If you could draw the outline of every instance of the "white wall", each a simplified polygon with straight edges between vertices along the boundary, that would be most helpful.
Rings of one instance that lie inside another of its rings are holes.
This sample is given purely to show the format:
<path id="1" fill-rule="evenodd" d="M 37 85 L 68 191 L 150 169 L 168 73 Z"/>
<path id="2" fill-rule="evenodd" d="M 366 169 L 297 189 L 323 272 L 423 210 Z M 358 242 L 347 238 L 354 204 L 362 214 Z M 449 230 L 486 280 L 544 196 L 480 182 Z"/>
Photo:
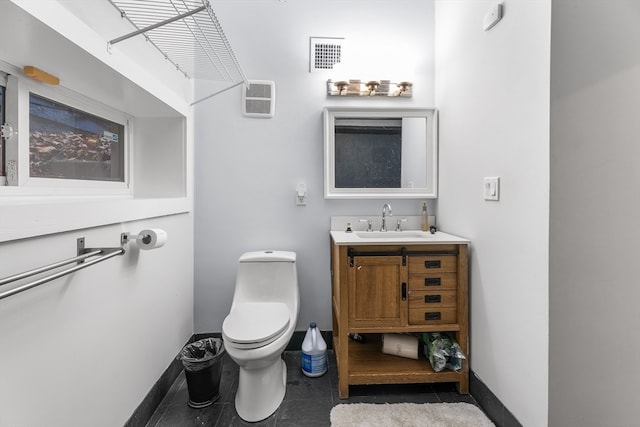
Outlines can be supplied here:
<path id="1" fill-rule="evenodd" d="M 550 1 L 504 1 L 504 18 L 489 32 L 482 31 L 483 17 L 496 2 L 467 0 L 436 0 L 436 105 L 440 111 L 440 195 L 438 201 L 438 220 L 442 228 L 471 240 L 470 300 L 471 368 L 523 425 L 529 427 L 545 426 L 547 421 L 548 294 L 549 82 Z M 483 201 L 483 177 L 500 176 L 501 193 L 499 202 Z"/>
<path id="2" fill-rule="evenodd" d="M 551 56 L 551 181 L 550 248 L 549 426 L 640 426 L 640 369 L 636 363 L 640 358 L 640 292 L 638 272 L 638 253 L 640 206 L 640 120 L 640 3 L 634 0 L 607 1 L 606 8 L 597 0 L 554 1 L 552 9 Z"/>
<path id="3" fill-rule="evenodd" d="M 170 240 L 164 247 L 151 251 L 141 251 L 132 243 L 127 253 L 83 270 L 0 301 L 0 425 L 10 427 L 52 426 L 67 427 L 123 425 L 192 334 L 192 240 L 189 234 L 190 215 L 172 216 L 82 230 L 0 244 L 0 277 L 6 276 L 76 256 L 76 238 L 85 237 L 86 247 L 119 246 L 120 232 L 136 232 L 148 227 L 160 227 L 168 232 Z"/>
<path id="4" fill-rule="evenodd" d="M 195 332 L 218 332 L 231 304 L 237 260 L 242 252 L 270 248 L 297 251 L 301 306 L 297 330 L 302 332 L 312 320 L 323 330 L 331 330 L 329 251 L 329 220 L 332 215 L 379 215 L 385 200 L 340 201 L 323 199 L 322 109 L 329 105 L 433 107 L 433 2 L 420 0 L 392 1 L 326 1 L 290 0 L 286 2 L 218 2 L 214 9 L 249 79 L 273 80 L 276 84 L 276 106 L 274 119 L 250 119 L 241 116 L 241 93 L 239 87 L 196 105 L 196 201 Z M 345 37 L 350 53 L 345 58 L 346 78 L 413 80 L 414 97 L 410 99 L 361 99 L 355 100 L 331 99 L 326 96 L 326 80 L 340 78 L 333 72 L 308 73 L 309 37 Z M 391 202 L 394 215 L 419 214 L 422 202 L 405 200 Z M 308 190 L 307 207 L 296 207 L 294 196 L 297 182 L 306 182 Z M 214 90 L 205 82 L 198 80 L 195 99 L 209 95 Z"/>
<path id="5" fill-rule="evenodd" d="M 152 199 L 148 189 L 142 188 L 143 199 L 135 195 L 124 197 L 77 196 L 63 199 L 50 195 L 25 197 L 19 188 L 3 188 L 0 194 L 0 278 L 76 256 L 76 238 L 85 237 L 86 247 L 118 247 L 121 232 L 136 233 L 146 227 L 164 228 L 169 234 L 169 243 L 157 250 L 140 252 L 135 244 L 129 244 L 126 254 L 0 301 L 0 425 L 10 427 L 55 426 L 66 427 L 123 425 L 193 333 L 193 179 L 188 174 L 168 191 L 172 198 Z M 138 52 L 142 62 L 136 62 L 122 51 L 111 56 L 105 53 L 107 36 L 97 32 L 100 25 L 113 29 L 119 28 L 120 18 L 117 12 L 94 15 L 101 23 L 94 25 L 77 19 L 86 1 L 9 2 L 1 0 L 0 17 L 3 30 L 13 30 L 15 37 L 0 37 L 0 58 L 18 69 L 25 65 L 34 65 L 59 76 L 63 86 L 130 114 L 145 117 L 145 124 L 168 117 L 175 123 L 193 129 L 193 118 L 188 106 L 191 97 L 190 86 L 164 66 L 164 60 L 148 61 L 144 48 Z M 187 129 L 177 133 L 181 156 L 176 156 L 181 168 L 192 168 L 193 132 Z M 146 169 L 135 175 L 140 181 L 150 177 Z M 36 21 L 30 14 L 50 24 L 57 32 Z M 177 146 L 165 151 L 175 156 Z M 143 69 L 154 63 L 158 68 Z M 109 26 L 110 17 L 117 20 Z"/>

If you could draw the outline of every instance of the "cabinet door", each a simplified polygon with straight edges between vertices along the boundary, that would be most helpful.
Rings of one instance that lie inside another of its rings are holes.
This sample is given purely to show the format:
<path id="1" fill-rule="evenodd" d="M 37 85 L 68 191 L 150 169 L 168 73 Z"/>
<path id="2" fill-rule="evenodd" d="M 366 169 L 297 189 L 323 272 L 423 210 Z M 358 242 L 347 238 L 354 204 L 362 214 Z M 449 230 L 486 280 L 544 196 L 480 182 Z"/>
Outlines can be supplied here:
<path id="1" fill-rule="evenodd" d="M 407 267 L 402 265 L 402 256 L 356 256 L 353 265 L 349 267 L 349 313 L 350 327 L 386 327 L 403 326 L 407 324 L 407 303 L 408 271 Z"/>

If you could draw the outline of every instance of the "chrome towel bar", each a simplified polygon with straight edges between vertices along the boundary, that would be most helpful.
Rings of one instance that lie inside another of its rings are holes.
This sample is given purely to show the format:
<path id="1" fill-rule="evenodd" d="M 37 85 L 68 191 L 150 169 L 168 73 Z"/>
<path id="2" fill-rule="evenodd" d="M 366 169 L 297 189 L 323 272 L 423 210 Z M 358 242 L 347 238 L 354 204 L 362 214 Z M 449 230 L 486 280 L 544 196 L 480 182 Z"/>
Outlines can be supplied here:
<path id="1" fill-rule="evenodd" d="M 84 248 L 84 238 L 79 238 L 77 241 L 78 256 L 24 272 L 1 279 L 0 280 L 0 286 L 11 283 L 67 265 L 76 262 L 76 266 L 60 271 L 17 287 L 7 291 L 0 293 L 0 300 L 64 276 L 119 255 L 123 255 L 125 251 L 124 247 L 100 248 Z"/>
<path id="2" fill-rule="evenodd" d="M 71 263 L 78 262 L 90 257 L 101 254 L 101 250 L 96 250 L 79 256 L 34 269 L 18 274 L 1 279 L 0 280 L 0 286 L 6 284 L 39 274 Z"/>

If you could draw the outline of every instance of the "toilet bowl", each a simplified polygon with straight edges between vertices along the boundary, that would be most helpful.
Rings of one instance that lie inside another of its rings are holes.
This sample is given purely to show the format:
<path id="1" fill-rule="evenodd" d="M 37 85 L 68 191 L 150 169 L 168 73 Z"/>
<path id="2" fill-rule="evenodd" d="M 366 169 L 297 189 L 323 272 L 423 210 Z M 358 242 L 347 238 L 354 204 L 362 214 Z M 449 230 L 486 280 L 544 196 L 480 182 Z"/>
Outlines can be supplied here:
<path id="1" fill-rule="evenodd" d="M 285 395 L 287 370 L 282 355 L 294 332 L 299 310 L 299 294 L 295 253 L 286 251 L 258 251 L 245 253 L 239 258 L 233 299 L 230 310 L 222 325 L 222 334 L 227 354 L 239 367 L 239 380 L 235 401 L 236 411 L 243 420 L 250 422 L 260 421 L 268 417 L 278 409 Z"/>

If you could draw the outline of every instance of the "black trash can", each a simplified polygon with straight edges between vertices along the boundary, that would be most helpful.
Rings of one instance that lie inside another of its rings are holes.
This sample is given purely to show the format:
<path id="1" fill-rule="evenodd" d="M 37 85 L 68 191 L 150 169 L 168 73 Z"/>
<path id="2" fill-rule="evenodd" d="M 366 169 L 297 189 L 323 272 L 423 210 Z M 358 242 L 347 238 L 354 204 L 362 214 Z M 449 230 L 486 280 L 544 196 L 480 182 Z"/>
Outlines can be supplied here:
<path id="1" fill-rule="evenodd" d="M 193 408 L 202 408 L 210 405 L 219 399 L 220 382 L 223 363 L 223 358 L 225 351 L 222 339 L 218 338 L 207 338 L 196 341 L 185 346 L 179 355 L 184 367 L 189 397 L 188 405 Z"/>

